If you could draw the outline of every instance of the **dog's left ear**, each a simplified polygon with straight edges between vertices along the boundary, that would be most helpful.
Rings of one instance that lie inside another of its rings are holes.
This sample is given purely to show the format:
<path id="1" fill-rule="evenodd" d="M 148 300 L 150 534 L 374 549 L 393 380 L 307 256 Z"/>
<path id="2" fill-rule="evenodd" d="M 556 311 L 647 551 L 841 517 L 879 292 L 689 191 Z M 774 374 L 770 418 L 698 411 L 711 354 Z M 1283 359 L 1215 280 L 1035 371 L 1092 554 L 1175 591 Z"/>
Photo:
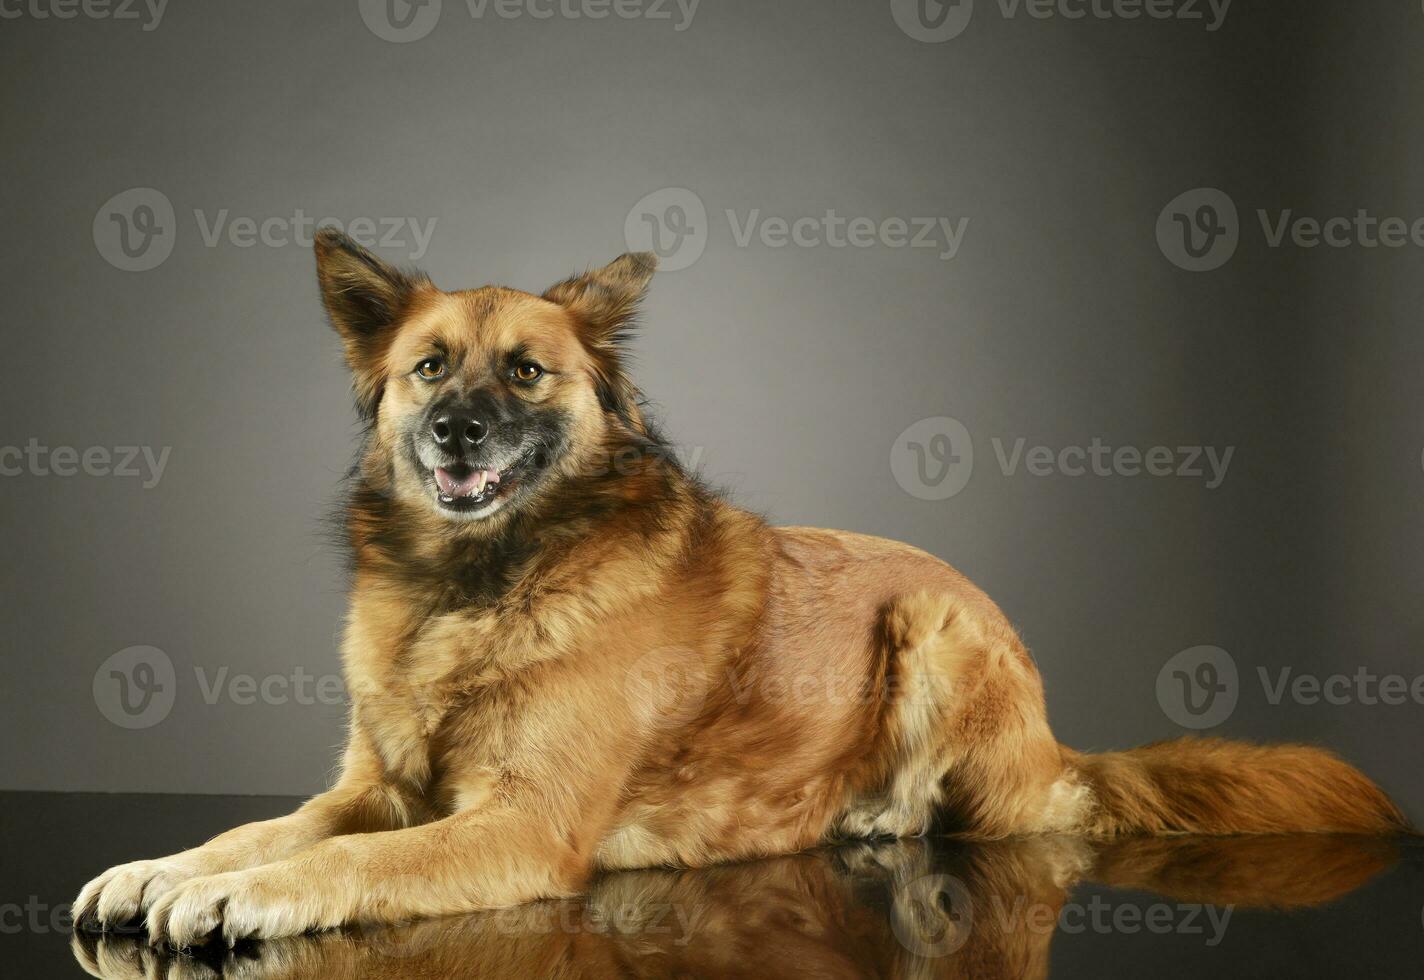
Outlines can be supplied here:
<path id="1" fill-rule="evenodd" d="M 615 345 L 629 333 L 634 325 L 638 306 L 643 298 L 656 268 L 657 258 L 652 252 L 625 254 L 606 266 L 569 279 L 557 284 L 545 292 L 544 298 L 564 306 L 578 318 L 586 340 L 591 345 Z"/>
<path id="2" fill-rule="evenodd" d="M 638 308 L 646 293 L 657 264 L 657 256 L 649 252 L 625 254 L 606 266 L 556 284 L 545 292 L 544 298 L 565 307 L 576 319 L 581 337 L 594 360 L 598 392 L 605 406 L 632 422 L 636 415 L 636 390 L 622 373 L 620 359 L 621 346 L 630 336 L 636 324 Z"/>

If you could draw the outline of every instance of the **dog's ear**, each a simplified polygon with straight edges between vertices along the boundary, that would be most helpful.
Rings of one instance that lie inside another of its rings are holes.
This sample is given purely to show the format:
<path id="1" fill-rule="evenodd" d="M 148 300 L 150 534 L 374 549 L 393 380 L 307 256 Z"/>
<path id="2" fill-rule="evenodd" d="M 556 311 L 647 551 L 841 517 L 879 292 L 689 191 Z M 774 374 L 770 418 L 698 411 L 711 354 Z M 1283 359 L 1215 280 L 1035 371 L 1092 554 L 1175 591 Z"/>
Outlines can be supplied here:
<path id="1" fill-rule="evenodd" d="M 657 256 L 650 252 L 626 253 L 606 266 L 560 282 L 546 291 L 543 297 L 564 307 L 574 316 L 585 345 L 594 359 L 596 387 L 605 406 L 631 422 L 637 419 L 637 391 L 622 372 L 620 354 L 623 345 L 631 335 L 636 324 L 639 305 L 645 296 L 657 263 Z"/>
<path id="2" fill-rule="evenodd" d="M 634 325 L 639 304 L 644 297 L 658 261 L 652 252 L 625 254 L 606 266 L 560 282 L 545 292 L 544 297 L 569 309 L 578 319 L 586 340 L 591 346 L 604 345 L 615 346 L 628 335 Z"/>
<path id="3" fill-rule="evenodd" d="M 382 383 L 380 364 L 395 327 L 417 293 L 429 285 L 429 280 L 422 275 L 393 268 L 341 232 L 323 227 L 316 234 L 314 243 L 321 296 L 332 325 L 342 339 L 347 362 L 352 371 L 358 409 L 365 418 L 373 414 L 379 400 Z"/>

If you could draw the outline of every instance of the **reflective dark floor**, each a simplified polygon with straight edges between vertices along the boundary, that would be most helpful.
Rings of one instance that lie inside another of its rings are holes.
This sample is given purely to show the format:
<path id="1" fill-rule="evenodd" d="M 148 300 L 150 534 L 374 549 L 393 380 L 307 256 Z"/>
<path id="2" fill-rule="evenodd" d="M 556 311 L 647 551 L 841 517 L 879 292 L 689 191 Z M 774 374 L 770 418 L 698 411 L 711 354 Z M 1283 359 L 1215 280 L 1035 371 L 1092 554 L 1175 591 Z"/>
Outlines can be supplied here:
<path id="1" fill-rule="evenodd" d="M 1066 838 L 970 845 L 946 839 L 860 845 L 695 872 L 661 870 L 610 875 L 597 881 L 585 899 L 395 927 L 365 928 L 188 955 L 152 952 L 140 936 L 72 934 L 67 905 L 84 881 L 111 864 L 187 847 L 237 823 L 287 812 L 296 802 L 274 798 L 0 794 L 5 841 L 0 909 L 0 958 L 5 976 L 384 978 L 523 977 L 976 977 L 1417 977 L 1424 973 L 1424 847 L 1417 843 L 1326 837 L 1140 840 L 1101 845 Z"/>

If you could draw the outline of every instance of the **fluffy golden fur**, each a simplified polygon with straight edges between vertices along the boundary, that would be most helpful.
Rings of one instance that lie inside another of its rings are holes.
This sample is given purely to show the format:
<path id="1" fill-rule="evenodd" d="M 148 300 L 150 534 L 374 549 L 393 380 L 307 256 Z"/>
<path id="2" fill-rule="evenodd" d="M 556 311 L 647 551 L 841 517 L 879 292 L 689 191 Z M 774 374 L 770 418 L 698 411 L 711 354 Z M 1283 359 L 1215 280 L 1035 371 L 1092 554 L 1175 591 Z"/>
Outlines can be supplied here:
<path id="1" fill-rule="evenodd" d="M 500 288 L 442 292 L 420 275 L 393 270 L 350 241 L 328 231 L 317 240 L 319 284 L 353 374 L 358 409 L 369 425 L 347 513 L 354 576 L 343 654 L 353 707 L 339 781 L 291 816 L 238 828 L 190 852 L 110 869 L 79 895 L 77 915 L 105 926 L 145 916 L 151 939 L 186 946 L 209 937 L 275 937 L 357 921 L 390 921 L 500 907 L 579 893 L 599 869 L 708 864 L 798 851 L 837 837 L 921 835 L 935 822 L 968 835 L 1336 832 L 1386 834 L 1405 827 L 1399 810 L 1364 776 L 1320 750 L 1187 739 L 1094 758 L 1060 747 L 1048 727 L 1041 683 L 1031 657 L 997 606 L 953 568 L 907 545 L 837 531 L 772 527 L 709 492 L 685 472 L 657 436 L 622 365 L 621 347 L 653 271 L 653 257 L 634 254 L 536 295 Z"/>

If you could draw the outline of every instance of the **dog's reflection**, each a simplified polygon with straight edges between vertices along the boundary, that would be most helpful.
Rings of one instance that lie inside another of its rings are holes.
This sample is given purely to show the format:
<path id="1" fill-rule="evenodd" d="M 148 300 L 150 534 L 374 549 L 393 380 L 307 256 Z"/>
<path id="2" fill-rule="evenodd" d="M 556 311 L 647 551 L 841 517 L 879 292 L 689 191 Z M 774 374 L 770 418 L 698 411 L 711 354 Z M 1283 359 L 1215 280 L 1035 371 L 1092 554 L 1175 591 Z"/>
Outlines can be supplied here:
<path id="1" fill-rule="evenodd" d="M 1051 939 L 1072 911 L 1090 928 L 1092 907 L 1072 905 L 1072 886 L 1086 880 L 1210 907 L 1196 927 L 1209 933 L 1234 906 L 1290 908 L 1323 904 L 1358 887 L 1396 860 L 1394 845 L 1377 839 L 1313 836 L 1216 839 L 1136 839 L 1103 844 L 1068 838 L 1040 838 L 971 845 L 944 839 L 854 845 L 758 862 L 693 871 L 643 871 L 604 876 L 581 900 L 541 903 L 505 911 L 391 927 L 349 929 L 189 956 L 151 949 L 142 936 L 77 934 L 72 947 L 82 967 L 104 978 L 346 978 L 545 977 L 1046 977 Z"/>

